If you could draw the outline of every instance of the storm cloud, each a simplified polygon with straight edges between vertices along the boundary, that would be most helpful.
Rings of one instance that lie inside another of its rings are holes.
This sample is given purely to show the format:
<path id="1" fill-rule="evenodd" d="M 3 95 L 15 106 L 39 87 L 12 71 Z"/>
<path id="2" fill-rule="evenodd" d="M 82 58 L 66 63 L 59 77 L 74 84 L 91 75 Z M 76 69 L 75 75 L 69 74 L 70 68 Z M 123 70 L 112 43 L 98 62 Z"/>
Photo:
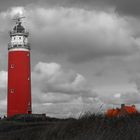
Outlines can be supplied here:
<path id="1" fill-rule="evenodd" d="M 60 8 L 50 9 L 38 8 L 33 10 L 26 9 L 24 11 L 28 18 L 28 21 L 30 21 L 29 27 L 32 31 L 32 36 L 33 40 L 32 40 L 34 48 L 45 53 L 49 55 L 59 55 L 67 57 L 67 60 L 76 63 L 89 61 L 98 58 L 102 58 L 111 56 L 123 56 L 132 54 L 138 51 L 138 43 L 132 35 L 133 35 L 132 31 L 128 29 L 129 23 L 124 19 L 118 16 L 114 13 L 110 14 L 104 12 L 88 11 L 82 9 L 68 8 Z"/>
<path id="2" fill-rule="evenodd" d="M 84 0 L 23 0 L 6 0 L 2 2 L 1 3 L 0 8 L 1 10 L 5 10 L 9 8 L 10 7 L 21 6 L 25 6 L 30 5 L 35 6 L 37 5 L 41 7 L 67 7 L 71 8 L 72 7 L 85 9 L 92 10 L 107 11 L 114 11 L 120 14 L 132 16 L 139 16 L 140 14 L 140 8 L 139 10 L 140 1 L 138 0 L 119 0 Z"/>
<path id="3" fill-rule="evenodd" d="M 81 75 L 71 70 L 64 70 L 60 64 L 52 63 L 47 63 L 39 62 L 34 68 L 32 74 L 32 79 L 33 93 L 34 111 L 44 112 L 51 111 L 51 114 L 59 112 L 64 113 L 71 114 L 75 114 L 74 110 L 78 110 L 77 114 L 79 114 L 82 110 L 87 111 L 81 106 L 88 106 L 89 104 L 93 106 L 94 102 L 94 99 L 98 97 L 91 84 Z M 94 105 L 94 111 L 99 107 L 96 104 L 96 108 Z M 55 108 L 56 109 L 51 110 L 52 107 Z M 48 105 L 51 108 L 48 109 Z M 46 111 L 45 108 L 44 108 L 46 105 Z M 60 111 L 60 107 L 61 105 L 61 109 Z"/>
<path id="4" fill-rule="evenodd" d="M 28 0 L 21 1 L 9 0 L 11 1 L 4 0 L 0 5 L 0 51 L 0 89 L 1 93 L 0 100 L 1 106 L 0 111 L 6 113 L 6 97 L 7 57 L 7 45 L 9 41 L 8 34 L 9 30 L 16 24 L 11 20 L 18 15 L 27 17 L 23 20 L 23 24 L 30 33 L 31 52 L 32 84 L 33 106 L 33 112 L 40 113 L 47 113 L 48 115 L 61 117 L 74 115 L 78 116 L 81 112 L 88 111 L 98 112 L 102 103 L 104 112 L 109 107 L 120 105 L 121 103 L 132 104 L 139 104 L 139 94 L 140 84 L 139 80 L 140 68 L 140 36 L 139 1 L 137 0 L 85 0 Z"/>
<path id="5" fill-rule="evenodd" d="M 84 8 L 89 10 L 94 9 L 102 11 L 108 11 L 113 10 L 120 14 L 134 16 L 140 16 L 140 8 L 139 10 L 140 1 L 138 0 L 122 0 L 124 1 L 120 0 L 85 0 L 87 1 L 83 0 L 48 0 L 46 1 L 42 0 L 41 2 L 40 0 L 40 4 L 42 2 L 44 3 L 42 4 L 47 3 L 53 6 L 58 6 L 75 7 Z"/>

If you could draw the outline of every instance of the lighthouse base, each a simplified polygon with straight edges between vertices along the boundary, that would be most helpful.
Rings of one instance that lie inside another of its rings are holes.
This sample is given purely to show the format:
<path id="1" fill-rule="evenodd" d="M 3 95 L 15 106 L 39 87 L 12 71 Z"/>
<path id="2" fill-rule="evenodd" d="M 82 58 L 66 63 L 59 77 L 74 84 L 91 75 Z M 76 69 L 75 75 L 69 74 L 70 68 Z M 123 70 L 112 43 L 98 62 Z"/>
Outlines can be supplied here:
<path id="1" fill-rule="evenodd" d="M 14 121 L 27 122 L 35 122 L 42 121 L 46 121 L 47 117 L 46 118 L 46 114 L 18 114 L 11 117 L 8 117 L 7 120 L 10 121 Z"/>

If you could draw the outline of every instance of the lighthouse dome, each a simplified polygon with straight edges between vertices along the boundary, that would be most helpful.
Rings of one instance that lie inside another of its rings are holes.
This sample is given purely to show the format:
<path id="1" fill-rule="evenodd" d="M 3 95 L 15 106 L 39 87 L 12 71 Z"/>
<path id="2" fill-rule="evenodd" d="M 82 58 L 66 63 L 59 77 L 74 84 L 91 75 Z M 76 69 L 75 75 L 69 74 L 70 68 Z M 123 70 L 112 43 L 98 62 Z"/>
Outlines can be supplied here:
<path id="1" fill-rule="evenodd" d="M 21 21 L 19 24 L 15 26 L 13 30 L 18 33 L 22 33 L 26 30 L 25 29 L 21 24 Z"/>

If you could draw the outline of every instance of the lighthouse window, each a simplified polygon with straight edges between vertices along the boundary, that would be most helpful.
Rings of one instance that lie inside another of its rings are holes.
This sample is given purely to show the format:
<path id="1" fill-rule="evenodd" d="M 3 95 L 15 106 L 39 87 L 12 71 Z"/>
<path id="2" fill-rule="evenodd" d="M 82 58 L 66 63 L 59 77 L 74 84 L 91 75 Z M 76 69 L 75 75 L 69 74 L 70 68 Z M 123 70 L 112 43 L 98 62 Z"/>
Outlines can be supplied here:
<path id="1" fill-rule="evenodd" d="M 10 93 L 14 93 L 16 91 L 14 89 L 10 89 Z"/>
<path id="2" fill-rule="evenodd" d="M 21 37 L 18 38 L 21 39 Z"/>
<path id="3" fill-rule="evenodd" d="M 12 64 L 11 63 L 10 68 L 14 68 L 14 64 Z"/>

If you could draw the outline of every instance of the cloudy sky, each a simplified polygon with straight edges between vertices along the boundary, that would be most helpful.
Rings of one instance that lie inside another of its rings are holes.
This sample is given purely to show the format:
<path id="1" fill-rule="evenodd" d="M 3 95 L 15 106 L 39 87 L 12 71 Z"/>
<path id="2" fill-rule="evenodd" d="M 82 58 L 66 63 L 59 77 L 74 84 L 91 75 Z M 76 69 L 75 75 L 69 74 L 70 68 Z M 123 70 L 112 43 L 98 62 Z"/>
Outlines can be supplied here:
<path id="1" fill-rule="evenodd" d="M 0 2 L 0 110 L 4 115 L 6 112 L 6 99 L 7 77 L 7 57 L 8 55 L 7 46 L 9 39 L 8 31 L 12 29 L 15 23 L 11 20 L 18 15 L 22 15 L 26 17 L 23 22 L 24 25 L 30 33 L 31 51 L 32 77 L 32 89 L 33 111 L 35 113 L 45 113 L 51 116 L 62 117 L 77 116 L 86 111 L 96 112 L 105 111 L 108 107 L 118 106 L 122 103 L 131 104 L 136 104 L 139 109 L 140 107 L 140 26 L 140 1 L 138 0 L 59 0 L 5 0 Z"/>

